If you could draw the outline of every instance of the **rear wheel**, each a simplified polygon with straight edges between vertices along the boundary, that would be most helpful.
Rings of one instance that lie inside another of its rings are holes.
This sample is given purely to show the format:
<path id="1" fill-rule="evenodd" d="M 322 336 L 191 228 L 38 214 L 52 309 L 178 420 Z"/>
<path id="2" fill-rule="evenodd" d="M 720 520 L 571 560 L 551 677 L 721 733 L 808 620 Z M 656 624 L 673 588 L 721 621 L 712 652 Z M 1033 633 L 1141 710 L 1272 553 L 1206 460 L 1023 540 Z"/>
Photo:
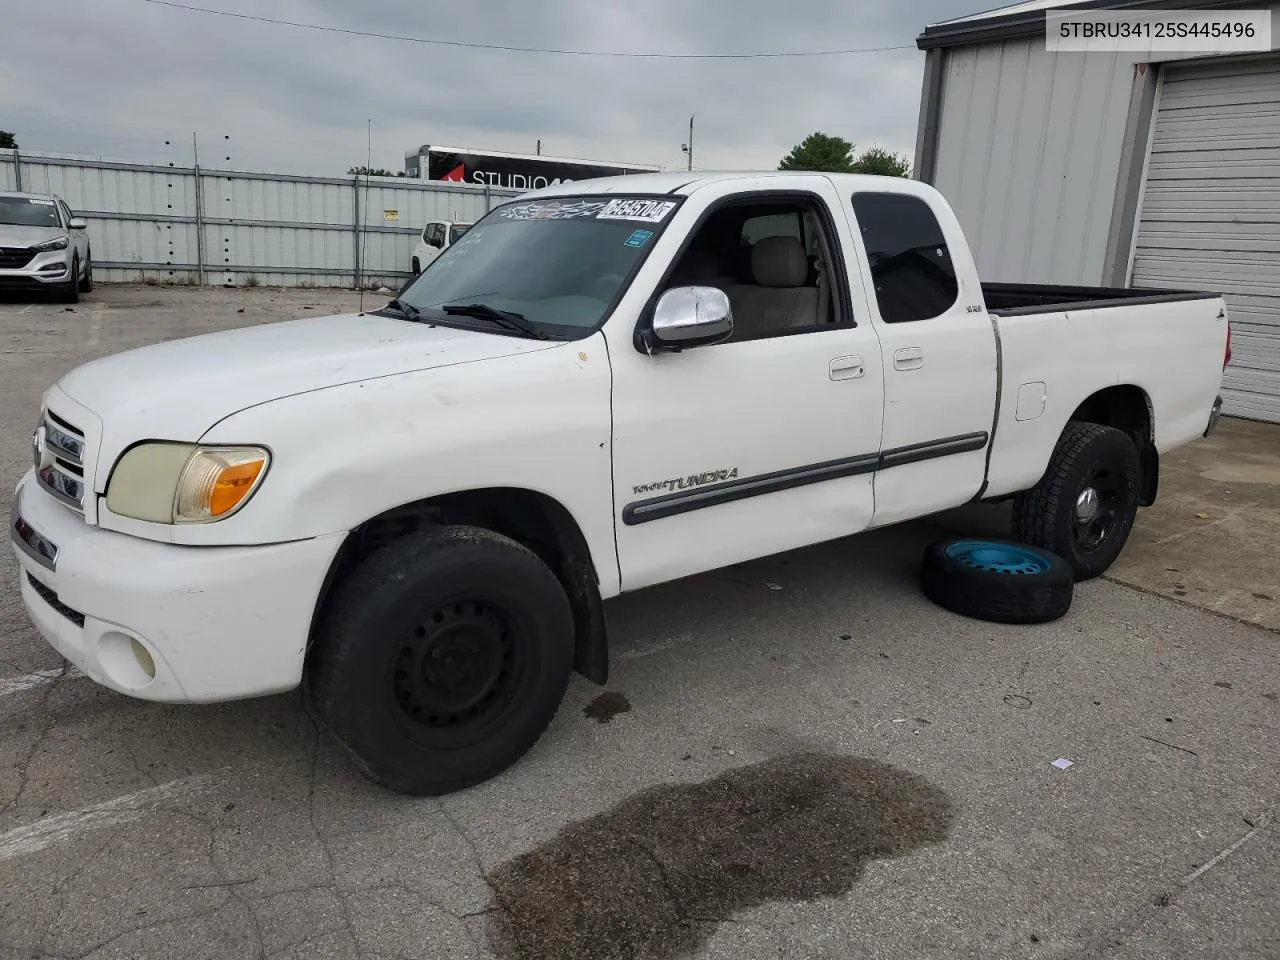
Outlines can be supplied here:
<path id="1" fill-rule="evenodd" d="M 369 778 L 401 793 L 437 796 L 476 784 L 508 769 L 537 741 L 558 710 L 572 670 L 575 628 L 568 600 L 552 570 L 524 546 L 482 528 L 453 526 L 407 535 L 370 555 L 340 584 L 324 611 L 308 668 L 306 695 L 313 717 L 345 747 Z"/>
<path id="2" fill-rule="evenodd" d="M 1139 455 L 1133 440 L 1121 430 L 1092 423 L 1072 422 L 1065 428 L 1045 475 L 1036 487 L 1014 498 L 1013 527 L 1016 538 L 1056 553 L 1070 564 L 1078 581 L 1100 576 L 1114 563 L 1126 543 L 1136 517 L 1139 499 Z"/>

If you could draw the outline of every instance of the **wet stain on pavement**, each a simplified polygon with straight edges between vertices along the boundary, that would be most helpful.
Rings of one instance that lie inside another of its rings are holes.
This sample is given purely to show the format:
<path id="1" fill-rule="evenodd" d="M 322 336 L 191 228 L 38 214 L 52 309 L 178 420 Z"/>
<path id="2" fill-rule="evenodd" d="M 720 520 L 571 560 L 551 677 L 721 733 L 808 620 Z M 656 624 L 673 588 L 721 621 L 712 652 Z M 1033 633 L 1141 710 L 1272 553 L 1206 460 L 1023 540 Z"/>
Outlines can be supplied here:
<path id="1" fill-rule="evenodd" d="M 856 884 L 869 860 L 900 856 L 945 838 L 955 815 L 948 796 L 921 778 L 868 759 L 803 753 L 731 770 L 703 783 L 660 786 L 643 792 L 586 821 L 568 825 L 551 841 L 496 868 L 487 878 L 498 901 L 489 927 L 491 944 L 503 960 L 667 960 L 694 950 L 710 937 L 720 922 L 761 904 L 843 896 Z"/>
<path id="2" fill-rule="evenodd" d="M 584 715 L 603 724 L 608 723 L 619 714 L 630 711 L 631 705 L 623 694 L 615 692 L 607 692 L 594 698 L 583 710 Z"/>

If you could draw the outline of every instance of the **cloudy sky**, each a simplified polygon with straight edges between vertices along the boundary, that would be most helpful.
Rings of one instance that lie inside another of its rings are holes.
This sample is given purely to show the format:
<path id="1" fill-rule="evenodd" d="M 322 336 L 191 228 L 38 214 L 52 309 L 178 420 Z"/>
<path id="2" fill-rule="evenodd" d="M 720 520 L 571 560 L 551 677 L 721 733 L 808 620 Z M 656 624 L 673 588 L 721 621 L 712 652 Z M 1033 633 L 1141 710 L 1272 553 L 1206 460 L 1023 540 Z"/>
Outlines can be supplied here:
<path id="1" fill-rule="evenodd" d="M 861 147 L 876 144 L 912 155 L 924 58 L 913 41 L 926 24 L 1002 5 L 998 0 L 800 0 L 789 14 L 780 0 L 611 0 L 363 0 L 173 0 L 182 4 L 362 31 L 498 45 L 628 53 L 725 54 L 904 46 L 904 50 L 803 58 L 694 60 L 555 55 L 449 47 L 328 33 L 182 10 L 142 0 L 65 0 L 54 8 L 37 0 L 5 0 L 0 40 L 0 129 L 15 131 L 22 148 L 118 158 L 190 163 L 192 131 L 198 132 L 202 165 L 334 175 L 366 160 L 366 120 L 372 119 L 372 165 L 402 170 L 405 151 L 426 143 L 532 153 L 539 138 L 547 155 L 683 166 L 688 117 L 695 113 L 695 166 L 704 169 L 773 168 L 790 147 L 815 129 L 844 136 Z"/>

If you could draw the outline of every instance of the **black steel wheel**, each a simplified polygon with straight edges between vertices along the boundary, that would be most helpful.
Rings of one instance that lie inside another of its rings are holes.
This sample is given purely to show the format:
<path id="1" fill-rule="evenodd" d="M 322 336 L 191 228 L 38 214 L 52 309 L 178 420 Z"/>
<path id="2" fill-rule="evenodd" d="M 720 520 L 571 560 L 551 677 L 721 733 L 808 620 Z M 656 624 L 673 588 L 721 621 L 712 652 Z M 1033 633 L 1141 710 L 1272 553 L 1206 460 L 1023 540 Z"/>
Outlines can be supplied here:
<path id="1" fill-rule="evenodd" d="M 481 527 L 448 526 L 406 535 L 375 551 L 359 563 L 336 588 L 321 613 L 304 680 L 304 693 L 311 716 L 343 745 L 366 775 L 393 790 L 416 795 L 441 795 L 487 780 L 514 764 L 537 741 L 559 708 L 574 661 L 574 624 L 568 600 L 553 571 L 529 549 Z"/>
<path id="2" fill-rule="evenodd" d="M 1071 422 L 1064 431 L 1043 479 L 1034 489 L 1018 495 L 1014 502 L 1014 534 L 1018 539 L 1056 553 L 1071 565 L 1077 581 L 1093 578 L 1105 572 L 1113 564 L 1126 543 L 1137 514 L 1139 498 L 1139 455 L 1132 439 L 1120 430 L 1095 424 Z"/>
<path id="3" fill-rule="evenodd" d="M 454 749 L 482 738 L 518 694 L 530 653 L 526 648 L 530 633 L 510 624 L 507 612 L 478 595 L 458 597 L 429 610 L 401 636 L 391 667 L 389 690 L 402 714 L 410 720 L 416 740 Z"/>

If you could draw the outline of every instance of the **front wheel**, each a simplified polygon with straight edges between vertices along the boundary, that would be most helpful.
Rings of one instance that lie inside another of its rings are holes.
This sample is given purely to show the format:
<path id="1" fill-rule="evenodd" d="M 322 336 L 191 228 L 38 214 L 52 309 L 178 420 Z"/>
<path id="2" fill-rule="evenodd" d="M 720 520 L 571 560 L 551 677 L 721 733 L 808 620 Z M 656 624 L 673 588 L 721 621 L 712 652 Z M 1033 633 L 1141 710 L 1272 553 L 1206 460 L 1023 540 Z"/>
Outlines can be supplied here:
<path id="1" fill-rule="evenodd" d="M 309 709 L 318 722 L 343 745 L 370 779 L 401 793 L 439 796 L 487 780 L 515 764 L 539 739 L 559 708 L 571 674 L 574 652 L 574 624 L 568 600 L 553 571 L 526 547 L 485 529 L 450 525 L 407 535 L 367 556 L 339 585 L 321 615 L 304 686 Z"/>
<path id="2" fill-rule="evenodd" d="M 78 255 L 72 261 L 70 272 L 70 277 L 62 286 L 59 297 L 62 302 L 72 304 L 79 303 L 81 298 L 80 267 Z"/>
<path id="3" fill-rule="evenodd" d="M 1014 497 L 1013 534 L 1020 540 L 1055 553 L 1071 565 L 1077 582 L 1099 576 L 1115 562 L 1127 541 L 1137 514 L 1139 495 L 1139 453 L 1132 439 L 1119 429 L 1090 423 L 1070 422 L 1064 430 L 1045 475 L 1036 487 Z"/>
<path id="4" fill-rule="evenodd" d="M 91 252 L 87 252 L 86 259 L 82 276 L 79 282 L 79 288 L 80 292 L 85 293 L 93 292 L 93 268 Z"/>

